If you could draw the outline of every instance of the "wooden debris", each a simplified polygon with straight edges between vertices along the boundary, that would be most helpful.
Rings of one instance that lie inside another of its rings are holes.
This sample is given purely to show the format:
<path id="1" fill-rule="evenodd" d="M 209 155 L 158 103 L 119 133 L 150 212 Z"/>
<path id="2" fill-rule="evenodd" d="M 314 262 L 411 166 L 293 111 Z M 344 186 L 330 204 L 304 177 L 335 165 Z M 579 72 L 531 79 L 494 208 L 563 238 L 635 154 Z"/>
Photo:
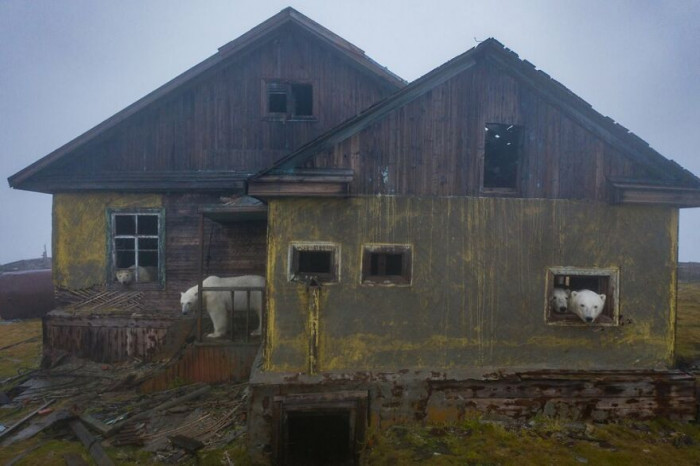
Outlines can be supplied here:
<path id="1" fill-rule="evenodd" d="M 102 447 L 98 439 L 91 434 L 81 421 L 76 419 L 70 422 L 70 427 L 86 448 L 98 466 L 115 466 Z"/>
<path id="2" fill-rule="evenodd" d="M 25 422 L 33 417 L 40 411 L 51 405 L 54 401 L 56 400 L 52 399 L 37 409 L 20 420 L 12 426 L 0 433 L 0 439 L 8 435 L 15 430 L 21 425 Z"/>
<path id="3" fill-rule="evenodd" d="M 103 435 L 104 435 L 109 431 L 110 427 L 104 423 L 95 418 L 89 414 L 83 414 L 79 416 L 79 417 L 82 422 L 86 425 L 91 428 L 95 431 Z"/>
<path id="4" fill-rule="evenodd" d="M 8 445 L 28 439 L 59 422 L 75 417 L 73 414 L 65 410 L 60 410 L 51 413 L 42 419 L 28 426 L 6 442 L 7 446 Z"/>
<path id="5" fill-rule="evenodd" d="M 182 435 L 175 435 L 166 437 L 170 440 L 172 444 L 185 450 L 190 453 L 194 453 L 198 450 L 204 447 L 204 443 L 198 440 Z"/>
<path id="6" fill-rule="evenodd" d="M 113 436 L 127 424 L 137 420 L 146 418 L 159 411 L 162 411 L 189 400 L 197 398 L 207 393 L 212 388 L 208 385 L 205 385 L 200 388 L 186 395 L 176 398 L 147 411 L 139 413 L 111 427 L 105 434 L 106 437 Z"/>
<path id="7" fill-rule="evenodd" d="M 112 446 L 139 446 L 143 445 L 144 441 L 140 434 L 141 430 L 145 426 L 142 424 L 131 423 L 123 428 L 119 433 L 115 434 L 111 442 Z"/>

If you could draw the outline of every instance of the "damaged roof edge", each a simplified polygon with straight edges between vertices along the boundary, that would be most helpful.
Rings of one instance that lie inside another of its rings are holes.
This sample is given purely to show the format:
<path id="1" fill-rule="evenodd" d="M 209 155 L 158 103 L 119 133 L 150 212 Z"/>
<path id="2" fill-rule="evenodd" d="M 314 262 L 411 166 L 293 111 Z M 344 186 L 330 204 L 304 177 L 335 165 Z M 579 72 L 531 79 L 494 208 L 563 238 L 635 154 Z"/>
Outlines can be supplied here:
<path id="1" fill-rule="evenodd" d="M 654 150 L 645 141 L 610 118 L 599 113 L 587 102 L 543 71 L 538 70 L 532 63 L 522 59 L 514 52 L 494 38 L 489 38 L 472 48 L 419 78 L 363 112 L 330 130 L 279 160 L 270 167 L 256 174 L 253 180 L 270 173 L 285 173 L 314 155 L 329 148 L 372 123 L 392 110 L 401 106 L 468 67 L 460 67 L 461 63 L 468 59 L 474 60 L 483 53 L 488 59 L 492 59 L 562 110 L 580 124 L 617 149 L 625 156 L 638 163 L 665 182 L 679 182 L 685 185 L 700 188 L 700 178 L 678 164 Z"/>
<path id="2" fill-rule="evenodd" d="M 219 48 L 218 52 L 184 72 L 84 133 L 9 177 L 8 182 L 11 188 L 26 189 L 21 186 L 23 182 L 41 170 L 142 110 L 174 90 L 184 85 L 225 60 L 252 47 L 270 33 L 288 23 L 292 22 L 308 32 L 328 43 L 354 62 L 388 83 L 392 87 L 398 89 L 406 85 L 406 81 L 401 78 L 365 55 L 362 50 L 290 7 L 287 7 L 279 13 L 248 31 L 239 37 Z"/>

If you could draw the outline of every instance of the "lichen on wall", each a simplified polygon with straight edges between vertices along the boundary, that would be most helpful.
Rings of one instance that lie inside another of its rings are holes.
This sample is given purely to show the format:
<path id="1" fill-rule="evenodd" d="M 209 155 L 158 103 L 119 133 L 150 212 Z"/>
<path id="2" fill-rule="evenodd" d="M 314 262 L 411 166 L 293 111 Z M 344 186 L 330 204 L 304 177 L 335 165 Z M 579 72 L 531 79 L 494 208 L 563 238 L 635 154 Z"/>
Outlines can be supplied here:
<path id="1" fill-rule="evenodd" d="M 671 362 L 675 314 L 676 210 L 662 207 L 616 206 L 588 201 L 486 198 L 370 196 L 347 199 L 282 199 L 269 202 L 268 261 L 269 325 L 264 367 L 270 371 L 306 371 L 310 364 L 308 300 L 304 298 L 304 285 L 288 281 L 288 245 L 297 241 L 333 242 L 340 245 L 340 281 L 321 287 L 318 329 L 318 354 L 313 355 L 318 371 L 391 370 L 405 368 L 529 367 L 579 369 L 602 368 L 654 368 Z M 621 326 L 548 326 L 544 319 L 547 267 L 619 268 Z M 410 286 L 371 286 L 361 283 L 362 246 L 371 243 L 412 245 L 412 277 Z"/>
<path id="2" fill-rule="evenodd" d="M 102 284 L 107 281 L 108 248 L 107 225 L 107 208 L 150 208 L 163 206 L 161 195 L 151 194 L 95 193 L 82 193 L 80 194 L 55 194 L 53 200 L 53 251 L 54 285 L 59 288 L 70 289 L 80 289 Z"/>

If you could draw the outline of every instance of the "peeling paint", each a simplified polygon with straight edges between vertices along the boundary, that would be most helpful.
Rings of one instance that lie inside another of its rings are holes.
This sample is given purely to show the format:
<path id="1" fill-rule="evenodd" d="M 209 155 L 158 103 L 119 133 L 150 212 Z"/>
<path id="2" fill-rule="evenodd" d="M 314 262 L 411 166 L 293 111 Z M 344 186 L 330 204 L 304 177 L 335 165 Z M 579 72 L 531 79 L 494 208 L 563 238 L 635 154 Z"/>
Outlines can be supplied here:
<path id="1" fill-rule="evenodd" d="M 443 368 L 530 365 L 540 367 L 589 368 L 654 367 L 668 363 L 675 330 L 675 281 L 673 275 L 677 210 L 655 207 L 624 208 L 586 201 L 487 198 L 367 196 L 348 199 L 283 199 L 270 201 L 268 258 L 269 322 L 264 366 L 268 371 L 288 370 L 303 372 L 309 369 L 309 340 L 318 329 L 318 364 L 322 371 L 389 369 L 398 367 Z M 620 268 L 620 312 L 627 325 L 601 330 L 583 326 L 553 328 L 545 324 L 542 314 L 547 267 Z M 342 249 L 340 282 L 323 288 L 317 324 L 309 320 L 309 305 L 304 286 L 288 281 L 288 245 L 298 241 L 336 242 Z M 402 287 L 368 287 L 361 284 L 361 248 L 367 244 L 411 244 L 413 249 L 411 286 Z"/>
<path id="2" fill-rule="evenodd" d="M 93 193 L 89 195 L 82 194 L 55 194 L 53 200 L 53 249 L 54 285 L 60 288 L 79 289 L 102 284 L 107 280 L 108 246 L 106 208 L 147 208 L 162 206 L 162 196 L 153 194 L 144 195 L 113 193 Z"/>

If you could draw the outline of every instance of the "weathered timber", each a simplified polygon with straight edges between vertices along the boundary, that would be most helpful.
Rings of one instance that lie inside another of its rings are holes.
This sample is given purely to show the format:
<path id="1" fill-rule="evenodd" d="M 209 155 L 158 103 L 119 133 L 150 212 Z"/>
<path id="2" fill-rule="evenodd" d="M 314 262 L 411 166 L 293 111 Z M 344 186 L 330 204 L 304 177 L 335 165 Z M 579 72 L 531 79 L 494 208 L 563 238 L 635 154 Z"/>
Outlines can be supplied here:
<path id="1" fill-rule="evenodd" d="M 70 424 L 71 428 L 75 434 L 80 440 L 91 455 L 95 462 L 99 466 L 114 466 L 114 462 L 111 460 L 102 447 L 99 440 L 90 433 L 80 420 L 73 420 Z"/>
<path id="2" fill-rule="evenodd" d="M 55 402 L 57 400 L 53 399 L 45 403 L 41 406 L 29 414 L 18 421 L 10 427 L 0 433 L 0 439 L 8 435 L 12 432 L 16 430 L 24 423 L 28 420 L 35 416 L 40 411 L 46 408 Z"/>

